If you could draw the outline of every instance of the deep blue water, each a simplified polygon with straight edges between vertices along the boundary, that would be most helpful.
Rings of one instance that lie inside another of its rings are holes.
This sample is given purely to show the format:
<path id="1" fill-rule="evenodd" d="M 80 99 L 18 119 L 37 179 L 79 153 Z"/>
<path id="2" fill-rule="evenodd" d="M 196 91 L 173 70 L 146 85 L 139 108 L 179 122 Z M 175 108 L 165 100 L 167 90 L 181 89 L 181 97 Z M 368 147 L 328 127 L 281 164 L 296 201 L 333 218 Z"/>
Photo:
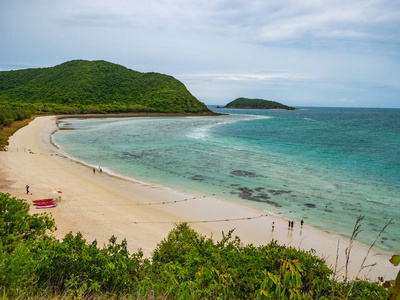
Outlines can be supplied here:
<path id="1" fill-rule="evenodd" d="M 322 229 L 346 235 L 350 235 L 357 217 L 361 215 L 365 216 L 359 240 L 370 244 L 384 225 L 392 218 L 395 223 L 388 227 L 378 242 L 379 247 L 392 251 L 399 249 L 400 187 L 400 109 L 320 108 L 301 108 L 295 111 L 218 109 L 214 106 L 209 108 L 228 115 L 213 117 L 68 119 L 61 120 L 60 127 L 76 130 L 59 130 L 53 138 L 70 155 L 89 164 L 129 177 L 205 195 L 213 195 L 233 201 L 238 201 L 297 220 L 304 219 L 308 223 Z"/>

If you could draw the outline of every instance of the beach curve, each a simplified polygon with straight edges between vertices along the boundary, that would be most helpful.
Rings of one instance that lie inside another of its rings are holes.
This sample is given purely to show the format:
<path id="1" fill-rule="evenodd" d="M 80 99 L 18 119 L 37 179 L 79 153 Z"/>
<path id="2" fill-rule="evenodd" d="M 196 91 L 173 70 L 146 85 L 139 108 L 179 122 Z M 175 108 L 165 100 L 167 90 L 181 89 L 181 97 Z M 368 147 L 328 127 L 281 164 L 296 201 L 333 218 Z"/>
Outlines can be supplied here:
<path id="1" fill-rule="evenodd" d="M 9 151 L 0 153 L 1 176 L 0 191 L 9 193 L 18 198 L 26 199 L 30 203 L 36 199 L 46 198 L 56 189 L 63 192 L 63 199 L 56 208 L 45 210 L 52 213 L 58 228 L 54 235 L 61 240 L 69 232 L 81 232 L 88 242 L 96 239 L 100 245 L 106 244 L 109 238 L 114 234 L 119 240 L 126 239 L 131 253 L 141 248 L 146 256 L 150 256 L 159 241 L 165 238 L 176 223 L 188 221 L 195 230 L 202 234 L 218 239 L 222 238 L 222 231 L 227 232 L 235 227 L 234 235 L 238 235 L 244 244 L 252 243 L 256 245 L 266 244 L 274 238 L 278 243 L 307 250 L 315 249 L 317 255 L 326 259 L 328 265 L 334 267 L 336 259 L 337 246 L 339 241 L 339 253 L 338 268 L 343 273 L 345 249 L 348 245 L 348 239 L 341 236 L 319 230 L 305 224 L 301 231 L 298 224 L 293 231 L 288 231 L 287 220 L 267 212 L 243 205 L 209 197 L 205 197 L 150 184 L 130 181 L 103 173 L 93 175 L 92 168 L 63 156 L 51 142 L 50 135 L 57 130 L 56 116 L 37 117 L 28 125 L 15 133 L 10 139 Z M 372 249 L 366 265 L 376 263 L 376 267 L 364 269 L 358 276 L 374 279 L 380 276 L 392 280 L 400 268 L 392 267 L 389 261 L 391 254 Z M 356 276 L 369 247 L 355 242 L 353 247 L 350 265 L 350 277 Z M 25 187 L 28 183 L 31 194 L 26 194 Z M 271 222 L 275 222 L 275 231 L 271 231 Z M 38 213 L 35 208 L 31 206 L 31 213 Z"/>

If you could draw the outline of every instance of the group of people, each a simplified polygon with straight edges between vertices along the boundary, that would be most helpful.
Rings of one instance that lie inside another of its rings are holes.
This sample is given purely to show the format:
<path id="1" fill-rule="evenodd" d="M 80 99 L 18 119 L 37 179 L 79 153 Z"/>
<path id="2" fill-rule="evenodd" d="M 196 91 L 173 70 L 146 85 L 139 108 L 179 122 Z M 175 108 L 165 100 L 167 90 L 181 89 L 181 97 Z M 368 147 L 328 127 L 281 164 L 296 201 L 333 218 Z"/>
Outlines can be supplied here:
<path id="1" fill-rule="evenodd" d="M 292 230 L 293 232 L 294 222 L 294 221 L 289 220 L 288 223 L 288 230 Z M 303 219 L 300 221 L 301 229 L 302 229 L 304 224 L 304 220 Z M 272 232 L 273 232 L 275 227 L 275 223 L 273 221 L 271 225 L 272 227 Z"/>
<path id="2" fill-rule="evenodd" d="M 288 230 L 292 230 L 293 232 L 294 222 L 294 221 L 289 220 L 288 223 Z M 303 219 L 300 221 L 301 229 L 303 228 L 304 221 Z"/>
<path id="3" fill-rule="evenodd" d="M 101 176 L 102 173 L 102 169 L 103 168 L 99 167 L 99 172 Z M 94 169 L 93 167 L 93 175 L 95 175 L 96 171 L 95 167 Z"/>

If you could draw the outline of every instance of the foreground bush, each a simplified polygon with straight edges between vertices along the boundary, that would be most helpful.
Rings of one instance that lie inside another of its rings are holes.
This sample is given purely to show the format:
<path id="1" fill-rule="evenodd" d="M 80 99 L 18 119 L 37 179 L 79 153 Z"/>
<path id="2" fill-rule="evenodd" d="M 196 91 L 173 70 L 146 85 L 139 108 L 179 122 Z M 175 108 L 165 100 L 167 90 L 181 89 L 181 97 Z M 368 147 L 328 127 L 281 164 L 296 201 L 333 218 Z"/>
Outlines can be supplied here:
<path id="1" fill-rule="evenodd" d="M 61 242 L 47 235 L 55 229 L 53 220 L 47 215 L 29 215 L 26 202 L 0 193 L 0 290 L 4 299 L 70 298 L 75 299 L 89 298 L 164 299 L 368 299 L 388 299 L 388 292 L 377 283 L 359 280 L 352 282 L 338 282 L 332 279 L 332 272 L 326 265 L 324 261 L 314 255 L 313 251 L 306 252 L 279 245 L 274 241 L 265 246 L 242 245 L 238 237 L 233 238 L 231 231 L 218 242 L 200 235 L 185 223 L 179 224 L 169 233 L 168 237 L 159 243 L 150 260 L 143 258 L 142 252 L 129 254 L 125 240 L 118 244 L 115 237 L 111 237 L 108 246 L 98 249 L 96 241 L 89 245 L 81 234 L 67 234 Z"/>

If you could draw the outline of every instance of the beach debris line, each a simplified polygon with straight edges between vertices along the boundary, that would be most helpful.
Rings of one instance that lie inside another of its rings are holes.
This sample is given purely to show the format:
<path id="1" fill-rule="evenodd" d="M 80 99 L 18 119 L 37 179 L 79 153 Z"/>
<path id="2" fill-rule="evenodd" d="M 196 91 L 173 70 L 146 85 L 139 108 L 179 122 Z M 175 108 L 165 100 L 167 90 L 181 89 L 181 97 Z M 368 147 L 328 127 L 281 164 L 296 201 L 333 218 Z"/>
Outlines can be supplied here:
<path id="1" fill-rule="evenodd" d="M 130 206 L 134 205 L 139 206 L 161 205 L 164 205 L 177 203 L 189 201 L 191 200 L 202 199 L 206 198 L 206 196 L 199 196 L 197 197 L 188 198 L 177 200 L 168 201 L 156 202 L 139 203 L 133 204 L 114 204 L 100 205 L 103 206 Z"/>
<path id="2" fill-rule="evenodd" d="M 170 204 L 174 203 L 185 202 L 191 200 L 206 198 L 206 196 L 200 196 L 202 197 L 198 197 L 186 198 L 181 200 L 165 201 L 161 202 L 157 202 L 151 203 L 152 202 L 146 203 L 141 203 L 137 204 L 138 206 L 143 205 L 159 205 Z"/>
<path id="3" fill-rule="evenodd" d="M 184 221 L 179 221 L 190 224 L 199 223 L 205 223 L 222 222 L 239 221 L 250 220 L 268 216 L 267 214 L 264 214 L 260 215 L 251 217 L 231 218 L 222 219 L 210 220 L 204 220 Z M 178 222 L 174 221 L 153 221 L 155 222 L 149 221 L 135 221 L 134 224 L 175 224 Z"/>

